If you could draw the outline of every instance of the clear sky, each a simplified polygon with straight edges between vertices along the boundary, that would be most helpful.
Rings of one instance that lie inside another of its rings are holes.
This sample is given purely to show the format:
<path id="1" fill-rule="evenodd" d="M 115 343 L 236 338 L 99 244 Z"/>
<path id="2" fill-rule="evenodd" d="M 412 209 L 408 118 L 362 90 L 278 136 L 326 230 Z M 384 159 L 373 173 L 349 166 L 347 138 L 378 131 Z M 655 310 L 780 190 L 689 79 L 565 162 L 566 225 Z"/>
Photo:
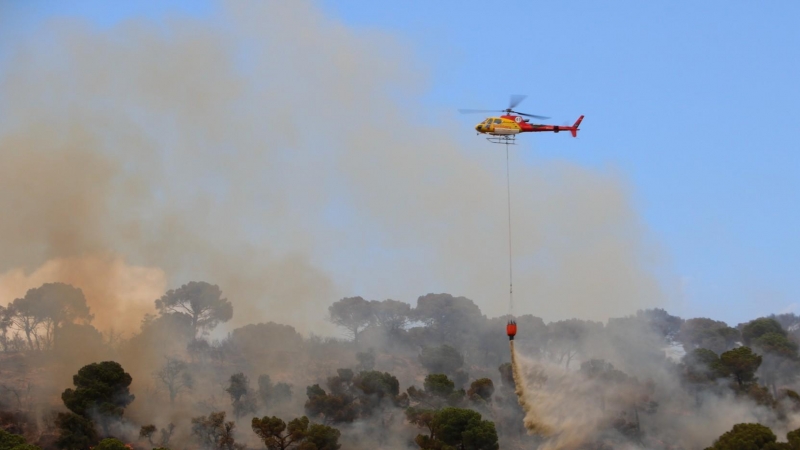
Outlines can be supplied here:
<path id="1" fill-rule="evenodd" d="M 615 168 L 629 181 L 637 210 L 667 255 L 671 272 L 681 278 L 684 291 L 675 312 L 684 316 L 710 316 L 735 323 L 770 312 L 800 312 L 800 147 L 797 136 L 800 120 L 800 35 L 798 2 L 662 1 L 475 2 L 471 1 L 413 2 L 321 1 L 321 9 L 350 27 L 391 33 L 408 46 L 430 75 L 419 115 L 429 121 L 429 111 L 452 113 L 467 139 L 479 139 L 471 129 L 481 116 L 457 116 L 457 108 L 503 108 L 512 92 L 530 95 L 518 110 L 550 116 L 555 123 L 570 123 L 583 113 L 586 117 L 578 140 L 559 136 L 525 136 L 519 150 L 531 165 L 539 158 L 565 158 L 590 168 Z M 158 20 L 171 14 L 188 14 L 214 21 L 215 5 L 204 2 L 117 2 L 91 1 L 57 2 L 0 0 L 0 65 L 4 62 L 12 43 L 51 16 L 83 17 L 104 28 L 127 18 L 145 16 Z"/>

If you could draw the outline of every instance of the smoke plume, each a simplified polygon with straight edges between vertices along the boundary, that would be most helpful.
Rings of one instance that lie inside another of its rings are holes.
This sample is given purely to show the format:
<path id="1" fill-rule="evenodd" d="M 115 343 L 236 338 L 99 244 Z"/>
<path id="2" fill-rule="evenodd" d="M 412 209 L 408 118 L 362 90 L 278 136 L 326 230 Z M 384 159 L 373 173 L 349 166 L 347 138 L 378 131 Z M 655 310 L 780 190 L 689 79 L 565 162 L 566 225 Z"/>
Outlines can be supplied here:
<path id="1" fill-rule="evenodd" d="M 321 13 L 313 3 L 265 4 L 222 3 L 215 22 L 177 17 L 158 25 L 140 18 L 101 30 L 81 21 L 54 19 L 27 41 L 19 42 L 0 76 L 4 116 L 10 118 L 0 131 L 0 208 L 11 213 L 0 219 L 0 273 L 47 273 L 46 267 L 76 264 L 85 271 L 104 258 L 164 276 L 152 288 L 173 288 L 194 278 L 216 283 L 238 305 L 233 325 L 258 317 L 291 323 L 303 330 L 327 330 L 320 306 L 347 294 L 410 300 L 421 294 L 445 290 L 471 296 L 489 314 L 501 314 L 505 259 L 504 162 L 494 146 L 475 139 L 443 114 L 437 124 L 421 122 L 415 102 L 425 91 L 425 72 L 402 41 L 381 32 L 350 29 Z M 563 161 L 539 161 L 531 167 L 513 157 L 515 253 L 518 263 L 518 310 L 554 319 L 575 315 L 599 319 L 661 302 L 660 290 L 651 273 L 657 252 L 631 205 L 625 180 L 617 173 L 592 171 Z M 98 310 L 104 301 L 140 303 L 129 284 L 111 283 L 110 292 L 84 288 Z M 131 329 L 145 309 L 123 306 L 130 324 L 112 325 Z M 102 318 L 98 312 L 98 326 L 112 326 Z M 412 101 L 398 103 L 398 94 Z"/>

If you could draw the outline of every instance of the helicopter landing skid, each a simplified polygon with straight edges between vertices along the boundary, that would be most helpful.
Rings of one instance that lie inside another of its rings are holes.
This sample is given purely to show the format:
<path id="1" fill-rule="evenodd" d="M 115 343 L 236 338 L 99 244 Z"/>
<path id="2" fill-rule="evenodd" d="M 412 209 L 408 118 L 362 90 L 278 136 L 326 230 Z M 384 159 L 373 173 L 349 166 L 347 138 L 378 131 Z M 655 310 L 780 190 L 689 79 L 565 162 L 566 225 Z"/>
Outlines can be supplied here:
<path id="1" fill-rule="evenodd" d="M 491 136 L 486 138 L 488 142 L 499 144 L 511 145 L 515 145 L 516 139 L 516 135 L 500 135 L 498 136 Z"/>

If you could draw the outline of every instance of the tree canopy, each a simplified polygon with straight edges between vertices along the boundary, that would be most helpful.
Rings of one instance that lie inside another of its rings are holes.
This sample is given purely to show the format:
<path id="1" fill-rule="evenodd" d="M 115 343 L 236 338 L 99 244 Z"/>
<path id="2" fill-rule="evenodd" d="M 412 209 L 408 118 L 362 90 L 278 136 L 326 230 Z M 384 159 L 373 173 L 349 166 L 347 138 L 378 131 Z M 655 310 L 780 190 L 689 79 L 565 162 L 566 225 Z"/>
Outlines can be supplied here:
<path id="1" fill-rule="evenodd" d="M 371 323 L 373 319 L 372 303 L 360 297 L 348 297 L 340 300 L 334 303 L 328 308 L 329 314 L 329 320 L 333 323 L 345 329 L 353 339 L 355 343 L 358 343 L 359 333 Z"/>
<path id="2" fill-rule="evenodd" d="M 74 389 L 68 388 L 62 394 L 62 399 L 66 407 L 76 414 L 87 417 L 93 414 L 99 414 L 103 416 L 120 418 L 123 414 L 124 410 L 135 398 L 128 390 L 133 378 L 124 370 L 120 364 L 113 361 L 98 362 L 82 367 L 73 378 Z"/>
<path id="3" fill-rule="evenodd" d="M 196 282 L 192 281 L 174 290 L 169 290 L 159 299 L 155 301 L 156 309 L 163 315 L 171 313 L 180 314 L 189 318 L 195 334 L 209 331 L 215 327 L 221 322 L 226 322 L 233 317 L 233 306 L 227 299 L 222 297 L 222 292 L 218 286 L 203 282 Z"/>

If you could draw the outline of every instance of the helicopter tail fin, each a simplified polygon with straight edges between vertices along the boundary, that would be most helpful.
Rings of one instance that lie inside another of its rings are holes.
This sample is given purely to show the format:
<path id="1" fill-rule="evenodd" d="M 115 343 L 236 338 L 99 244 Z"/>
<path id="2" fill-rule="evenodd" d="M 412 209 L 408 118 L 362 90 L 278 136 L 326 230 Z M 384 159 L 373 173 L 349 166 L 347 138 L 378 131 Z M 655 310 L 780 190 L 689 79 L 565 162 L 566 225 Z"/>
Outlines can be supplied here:
<path id="1" fill-rule="evenodd" d="M 584 117 L 585 116 L 581 115 L 570 129 L 570 131 L 572 135 L 572 137 L 577 137 L 577 131 L 580 129 L 578 128 Z"/>

